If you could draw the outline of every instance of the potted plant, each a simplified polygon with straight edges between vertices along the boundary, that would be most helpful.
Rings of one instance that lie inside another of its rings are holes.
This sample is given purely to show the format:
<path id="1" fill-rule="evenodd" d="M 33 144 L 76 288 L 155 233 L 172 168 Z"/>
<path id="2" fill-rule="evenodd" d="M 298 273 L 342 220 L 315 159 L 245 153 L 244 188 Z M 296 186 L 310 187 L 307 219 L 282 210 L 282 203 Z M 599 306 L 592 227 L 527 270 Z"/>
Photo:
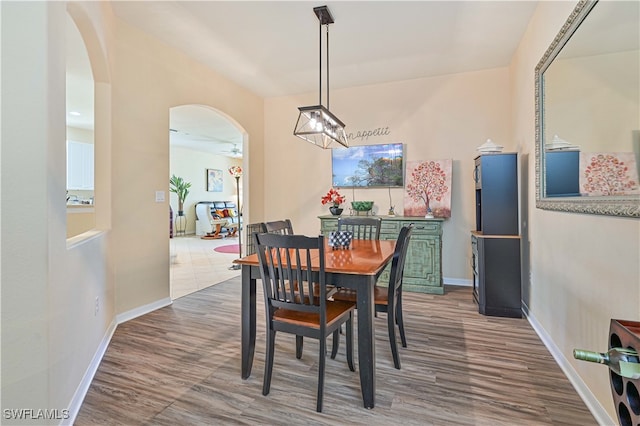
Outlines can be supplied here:
<path id="1" fill-rule="evenodd" d="M 183 216 L 183 210 L 184 202 L 186 198 L 189 193 L 189 189 L 191 186 L 191 182 L 186 182 L 183 178 L 172 175 L 170 179 L 170 192 L 176 193 L 178 200 L 178 216 Z"/>

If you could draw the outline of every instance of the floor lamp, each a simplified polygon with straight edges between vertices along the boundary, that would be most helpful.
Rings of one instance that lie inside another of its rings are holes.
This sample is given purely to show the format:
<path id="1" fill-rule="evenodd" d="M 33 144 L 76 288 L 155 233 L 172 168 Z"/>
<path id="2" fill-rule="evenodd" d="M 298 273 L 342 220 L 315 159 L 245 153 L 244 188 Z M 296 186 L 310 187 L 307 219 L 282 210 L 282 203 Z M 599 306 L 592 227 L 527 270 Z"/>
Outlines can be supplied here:
<path id="1" fill-rule="evenodd" d="M 237 202 L 238 222 L 238 232 L 239 244 L 238 242 L 239 250 L 239 258 L 243 257 L 242 256 L 242 230 L 241 232 L 242 217 L 240 207 L 240 200 L 239 183 L 243 172 L 241 166 L 231 166 L 228 170 L 231 175 L 236 179 Z M 238 270 L 241 266 L 237 264 L 234 264 L 228 269 L 233 270 Z"/>

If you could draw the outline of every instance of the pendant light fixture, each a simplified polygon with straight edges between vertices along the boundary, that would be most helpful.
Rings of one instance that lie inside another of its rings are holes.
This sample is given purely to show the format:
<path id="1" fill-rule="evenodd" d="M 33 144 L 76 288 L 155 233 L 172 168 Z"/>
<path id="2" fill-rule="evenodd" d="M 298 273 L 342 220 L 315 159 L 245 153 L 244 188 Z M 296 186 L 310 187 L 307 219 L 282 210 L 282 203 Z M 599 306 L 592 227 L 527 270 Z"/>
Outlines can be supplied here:
<path id="1" fill-rule="evenodd" d="M 319 48 L 320 52 L 319 81 L 319 105 L 299 107 L 299 116 L 293 134 L 324 149 L 329 148 L 332 143 L 336 142 L 345 147 L 349 147 L 344 127 L 344 123 L 329 111 L 329 25 L 335 22 L 327 6 L 320 6 L 313 9 L 319 21 Z M 326 25 L 326 56 L 327 70 L 326 74 L 327 96 L 327 107 L 322 106 L 322 26 Z"/>

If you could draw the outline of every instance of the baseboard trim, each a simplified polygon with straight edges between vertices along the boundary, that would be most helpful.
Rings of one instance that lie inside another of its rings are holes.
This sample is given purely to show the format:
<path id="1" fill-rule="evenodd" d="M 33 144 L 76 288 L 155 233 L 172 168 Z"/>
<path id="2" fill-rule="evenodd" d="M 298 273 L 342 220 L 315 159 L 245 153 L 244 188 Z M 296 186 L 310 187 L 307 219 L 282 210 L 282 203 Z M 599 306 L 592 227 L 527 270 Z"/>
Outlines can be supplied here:
<path id="1" fill-rule="evenodd" d="M 469 279 L 451 278 L 443 277 L 443 283 L 444 285 L 465 286 L 471 287 L 473 285 L 473 281 Z"/>
<path id="2" fill-rule="evenodd" d="M 86 395 L 104 355 L 105 354 L 117 326 L 115 319 L 110 324 L 105 333 L 79 385 L 78 386 L 69 406 L 69 418 L 62 420 L 61 425 L 73 425 Z"/>
<path id="3" fill-rule="evenodd" d="M 118 325 L 143 315 L 164 307 L 168 306 L 172 304 L 172 299 L 169 297 L 153 302 L 120 314 L 116 315 L 116 321 Z"/>
<path id="4" fill-rule="evenodd" d="M 576 391 L 590 411 L 596 420 L 600 425 L 610 425 L 617 424 L 617 421 L 613 419 L 597 399 L 577 373 L 571 364 L 562 353 L 558 347 L 553 341 L 546 331 L 536 319 L 529 311 L 527 306 L 523 304 L 523 312 L 526 318 L 532 327 L 549 351 Z"/>

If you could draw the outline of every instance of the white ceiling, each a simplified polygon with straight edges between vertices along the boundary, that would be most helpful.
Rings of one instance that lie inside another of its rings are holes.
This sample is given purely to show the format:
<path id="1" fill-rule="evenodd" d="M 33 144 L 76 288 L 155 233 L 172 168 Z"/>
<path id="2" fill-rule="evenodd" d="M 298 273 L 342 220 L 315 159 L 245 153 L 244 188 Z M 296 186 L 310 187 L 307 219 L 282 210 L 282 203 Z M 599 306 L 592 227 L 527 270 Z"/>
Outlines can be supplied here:
<path id="1" fill-rule="evenodd" d="M 119 18 L 189 55 L 240 85 L 264 97 L 283 96 L 318 91 L 319 22 L 312 8 L 327 4 L 336 22 L 330 26 L 330 81 L 332 89 L 508 66 L 538 2 L 536 1 L 477 1 L 344 1 L 322 2 L 300 1 L 113 1 L 113 10 Z M 235 144 L 242 149 L 242 136 L 215 112 L 201 107 L 172 109 L 171 118 L 171 141 L 197 147 L 206 146 L 217 151 L 230 150 Z"/>
<path id="2" fill-rule="evenodd" d="M 170 108 L 170 145 L 235 158 L 242 158 L 243 139 L 242 134 L 225 117 L 207 107 L 196 105 L 186 105 Z"/>
<path id="3" fill-rule="evenodd" d="M 118 1 L 113 3 L 114 13 L 123 20 L 191 56 L 241 85 L 264 97 L 281 96 L 318 91 L 319 23 L 312 8 L 327 4 L 336 22 L 330 26 L 330 78 L 332 89 L 507 66 L 537 5 L 537 1 L 335 1 L 331 2 L 291 1 Z"/>

